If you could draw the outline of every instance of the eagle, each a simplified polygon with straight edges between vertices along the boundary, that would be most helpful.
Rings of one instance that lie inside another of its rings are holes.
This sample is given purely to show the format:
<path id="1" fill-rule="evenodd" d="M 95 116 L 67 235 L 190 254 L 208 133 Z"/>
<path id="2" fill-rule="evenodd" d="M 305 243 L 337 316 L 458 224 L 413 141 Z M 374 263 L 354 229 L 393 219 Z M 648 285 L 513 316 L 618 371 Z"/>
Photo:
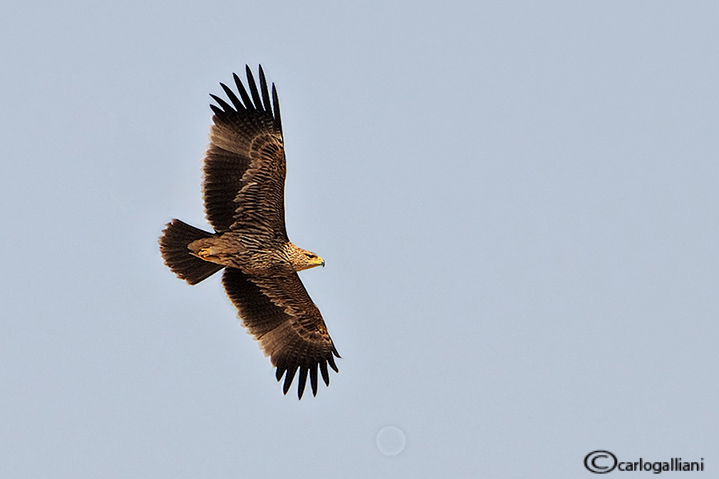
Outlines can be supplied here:
<path id="1" fill-rule="evenodd" d="M 227 294 L 237 309 L 243 324 L 258 342 L 276 370 L 277 381 L 284 377 L 283 392 L 286 396 L 299 369 L 298 396 L 301 400 L 309 374 L 313 396 L 317 394 L 318 372 L 329 387 L 328 365 L 338 373 L 334 357 L 340 358 L 321 315 L 298 276 L 298 271 L 325 265 L 325 261 L 316 254 L 298 247 L 290 241 L 286 230 L 284 210 L 284 186 L 286 174 L 286 162 L 278 96 L 274 83 L 270 94 L 263 68 L 259 66 L 259 89 L 250 68 L 246 66 L 248 92 L 237 74 L 232 74 L 239 96 L 227 85 L 220 83 L 230 103 L 215 95 L 210 95 L 216 103 L 210 105 L 213 112 L 209 146 L 204 157 L 202 190 L 206 217 L 214 232 L 208 232 L 175 219 L 166 225 L 159 240 L 160 251 L 165 264 L 180 278 L 193 286 L 223 269 L 222 283 Z"/>

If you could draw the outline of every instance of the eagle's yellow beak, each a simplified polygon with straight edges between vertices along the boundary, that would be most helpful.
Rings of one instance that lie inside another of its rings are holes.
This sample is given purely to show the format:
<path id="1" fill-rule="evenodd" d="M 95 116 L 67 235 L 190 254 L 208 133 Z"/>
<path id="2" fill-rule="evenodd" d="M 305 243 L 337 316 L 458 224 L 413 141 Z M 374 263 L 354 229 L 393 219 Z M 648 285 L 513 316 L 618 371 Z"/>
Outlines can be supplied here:
<path id="1" fill-rule="evenodd" d="M 325 266 L 325 262 L 321 257 L 317 256 L 309 258 L 310 267 L 322 266 L 323 267 Z"/>

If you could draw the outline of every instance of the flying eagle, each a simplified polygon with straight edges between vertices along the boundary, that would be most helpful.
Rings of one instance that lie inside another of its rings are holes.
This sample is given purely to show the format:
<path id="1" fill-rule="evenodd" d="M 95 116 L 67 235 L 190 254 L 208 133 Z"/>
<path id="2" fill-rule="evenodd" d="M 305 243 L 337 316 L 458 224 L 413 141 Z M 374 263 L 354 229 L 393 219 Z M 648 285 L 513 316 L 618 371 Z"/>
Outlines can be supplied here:
<path id="1" fill-rule="evenodd" d="M 317 393 L 318 367 L 325 384 L 329 385 L 328 365 L 337 372 L 334 356 L 340 357 L 329 335 L 321 315 L 296 272 L 326 264 L 318 255 L 295 246 L 287 236 L 284 215 L 284 188 L 286 165 L 278 96 L 273 83 L 271 101 L 264 72 L 259 66 L 259 91 L 249 66 L 246 71 L 249 94 L 236 74 L 233 76 L 240 98 L 225 84 L 220 83 L 231 104 L 214 95 L 210 95 L 218 105 L 210 105 L 214 113 L 209 146 L 204 159 L 203 193 L 206 216 L 215 232 L 209 233 L 176 219 L 167 224 L 159 240 L 161 253 L 165 263 L 178 277 L 194 285 L 224 268 L 222 282 L 244 325 L 255 338 L 276 369 L 276 377 L 279 382 L 284 375 L 283 393 L 287 393 L 299 368 L 298 396 L 301 400 L 309 373 L 313 396 Z"/>

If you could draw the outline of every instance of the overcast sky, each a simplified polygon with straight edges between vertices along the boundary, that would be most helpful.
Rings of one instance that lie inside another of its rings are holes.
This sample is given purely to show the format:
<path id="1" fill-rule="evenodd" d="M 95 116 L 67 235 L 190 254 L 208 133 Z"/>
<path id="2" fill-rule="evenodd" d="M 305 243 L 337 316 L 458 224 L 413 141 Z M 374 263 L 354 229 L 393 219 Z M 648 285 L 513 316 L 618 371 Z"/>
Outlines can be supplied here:
<path id="1" fill-rule="evenodd" d="M 452 477 L 539 478 L 594 477 L 582 465 L 588 452 L 606 448 L 623 461 L 704 460 L 706 472 L 719 469 L 719 60 L 719 5 L 716 1 L 464 2 L 78 2 L 8 2 L 0 18 L 0 246 L 0 476 L 11 478 L 192 478 L 204 477 L 423 478 Z M 201 162 L 211 121 L 210 93 L 222 94 L 219 84 L 260 63 L 279 91 L 287 156 L 286 213 L 291 240 L 325 258 L 328 266 L 300 274 L 321 311 L 342 358 L 329 386 L 298 401 L 294 390 L 284 397 L 269 361 L 241 325 L 216 276 L 192 288 L 174 276 L 160 259 L 157 241 L 164 224 L 174 217 L 207 229 L 201 198 Z"/>

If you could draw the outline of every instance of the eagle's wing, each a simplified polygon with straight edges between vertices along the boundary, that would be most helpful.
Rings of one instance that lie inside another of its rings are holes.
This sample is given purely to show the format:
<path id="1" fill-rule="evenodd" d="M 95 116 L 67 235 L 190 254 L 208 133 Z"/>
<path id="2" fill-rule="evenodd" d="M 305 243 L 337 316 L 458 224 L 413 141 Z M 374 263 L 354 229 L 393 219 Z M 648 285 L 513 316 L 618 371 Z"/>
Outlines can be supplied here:
<path id="1" fill-rule="evenodd" d="M 229 297 L 238 309 L 244 324 L 259 342 L 266 355 L 270 357 L 272 364 L 277 367 L 276 375 L 278 382 L 286 372 L 283 389 L 287 394 L 298 368 L 299 372 L 298 397 L 302 397 L 309 372 L 313 396 L 317 393 L 318 367 L 326 385 L 330 385 L 327 364 L 337 372 L 338 370 L 333 355 L 339 357 L 326 328 L 325 324 L 319 311 L 309 296 L 298 276 L 288 264 L 288 269 L 280 274 L 269 277 L 250 276 L 235 268 L 227 267 L 223 276 L 223 284 Z"/>
<path id="2" fill-rule="evenodd" d="M 249 94 L 236 74 L 233 75 L 240 97 L 225 85 L 221 84 L 231 104 L 215 95 L 211 95 L 218 105 L 210 105 L 214 113 L 210 136 L 210 145 L 205 156 L 204 167 L 203 195 L 207 219 L 217 232 L 237 230 L 270 238 L 274 237 L 287 238 L 284 221 L 284 186 L 286 166 L 278 98 L 274 84 L 272 84 L 272 101 L 261 65 L 259 70 L 260 86 L 259 90 L 250 69 L 246 67 Z"/>

